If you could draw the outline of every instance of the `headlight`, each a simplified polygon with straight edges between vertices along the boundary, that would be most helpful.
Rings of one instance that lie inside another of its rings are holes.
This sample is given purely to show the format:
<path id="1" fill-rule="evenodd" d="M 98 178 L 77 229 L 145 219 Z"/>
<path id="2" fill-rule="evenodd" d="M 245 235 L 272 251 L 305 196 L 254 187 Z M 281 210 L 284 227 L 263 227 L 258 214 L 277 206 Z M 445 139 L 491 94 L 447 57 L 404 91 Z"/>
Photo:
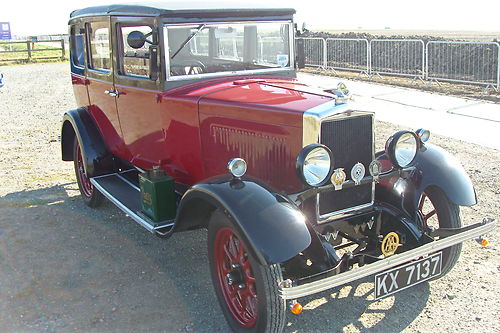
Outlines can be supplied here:
<path id="1" fill-rule="evenodd" d="M 423 144 L 429 140 L 430 136 L 430 131 L 425 129 L 419 128 L 421 129 L 417 129 L 415 132 L 417 136 Z"/>
<path id="2" fill-rule="evenodd" d="M 395 133 L 390 137 L 386 143 L 386 151 L 394 165 L 403 168 L 409 166 L 414 162 L 418 147 L 418 139 L 415 133 L 408 131 L 403 130 Z"/>
<path id="3" fill-rule="evenodd" d="M 243 176 L 246 172 L 247 170 L 247 166 L 246 161 L 240 158 L 234 158 L 229 161 L 227 166 L 229 171 L 232 175 L 234 177 L 239 178 Z"/>
<path id="4" fill-rule="evenodd" d="M 326 146 L 319 144 L 312 144 L 303 148 L 297 158 L 297 172 L 300 179 L 309 186 L 320 186 L 325 184 L 330 179 L 333 163 L 333 156 L 331 150 Z"/>

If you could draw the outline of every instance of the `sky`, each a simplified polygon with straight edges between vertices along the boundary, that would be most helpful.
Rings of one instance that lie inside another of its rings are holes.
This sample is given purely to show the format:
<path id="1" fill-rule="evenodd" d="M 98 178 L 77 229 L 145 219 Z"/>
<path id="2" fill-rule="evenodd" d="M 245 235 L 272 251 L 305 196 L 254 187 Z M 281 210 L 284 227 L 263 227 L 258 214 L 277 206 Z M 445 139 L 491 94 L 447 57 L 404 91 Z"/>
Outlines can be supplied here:
<path id="1" fill-rule="evenodd" d="M 292 7 L 297 10 L 296 21 L 300 24 L 305 21 L 309 30 L 334 29 L 383 29 L 388 27 L 392 29 L 417 30 L 462 30 L 485 31 L 500 31 L 500 0 L 477 0 L 473 2 L 466 2 L 454 0 L 422 0 L 418 1 L 394 0 L 375 1 L 355 0 L 342 1 L 324 0 L 295 0 L 279 1 L 275 0 L 276 7 Z M 116 3 L 137 3 L 137 0 L 27 0 L 23 1 L 3 0 L 0 6 L 0 22 L 10 22 L 12 34 L 20 36 L 67 33 L 67 21 L 72 10 L 91 6 Z M 232 3 L 255 4 L 257 8 L 259 1 L 251 0 L 233 0 Z M 202 3 L 208 0 L 197 0 Z"/>

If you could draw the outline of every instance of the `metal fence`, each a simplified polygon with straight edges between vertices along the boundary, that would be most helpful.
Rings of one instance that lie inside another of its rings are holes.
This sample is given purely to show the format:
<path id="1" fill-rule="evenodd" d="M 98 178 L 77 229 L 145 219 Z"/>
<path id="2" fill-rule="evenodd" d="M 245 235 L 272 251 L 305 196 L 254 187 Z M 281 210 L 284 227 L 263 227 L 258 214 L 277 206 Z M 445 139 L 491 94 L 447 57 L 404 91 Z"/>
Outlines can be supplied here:
<path id="1" fill-rule="evenodd" d="M 492 42 L 458 42 L 436 41 L 429 41 L 426 47 L 427 63 L 426 75 L 428 80 L 435 81 L 444 81 L 479 84 L 499 87 L 500 83 L 500 44 Z"/>
<path id="2" fill-rule="evenodd" d="M 26 61 L 52 59 L 64 59 L 66 54 L 66 49 L 64 40 L 49 41 L 16 41 L 0 42 L 0 62 L 11 61 Z"/>
<path id="3" fill-rule="evenodd" d="M 378 75 L 383 74 L 402 76 L 406 76 L 424 79 L 424 68 L 425 49 L 423 40 L 383 39 L 375 39 L 370 41 L 370 73 Z"/>
<path id="4" fill-rule="evenodd" d="M 368 75 L 369 71 L 369 42 L 365 39 L 360 39 L 326 38 L 326 69 L 335 69 L 359 72 L 364 73 Z"/>
<path id="5" fill-rule="evenodd" d="M 500 86 L 500 44 L 493 42 L 465 42 L 431 41 L 426 44 L 421 40 L 407 39 L 374 39 L 369 42 L 365 39 L 333 38 L 298 38 L 304 43 L 305 61 L 305 66 L 337 70 L 355 71 L 371 75 L 392 75 L 408 77 L 415 79 L 435 81 L 445 81 L 485 85 L 485 89 L 492 87 L 498 90 Z"/>
<path id="6" fill-rule="evenodd" d="M 311 67 L 315 67 L 326 68 L 326 40 L 322 38 L 297 38 L 302 41 L 304 46 L 305 65 Z"/>

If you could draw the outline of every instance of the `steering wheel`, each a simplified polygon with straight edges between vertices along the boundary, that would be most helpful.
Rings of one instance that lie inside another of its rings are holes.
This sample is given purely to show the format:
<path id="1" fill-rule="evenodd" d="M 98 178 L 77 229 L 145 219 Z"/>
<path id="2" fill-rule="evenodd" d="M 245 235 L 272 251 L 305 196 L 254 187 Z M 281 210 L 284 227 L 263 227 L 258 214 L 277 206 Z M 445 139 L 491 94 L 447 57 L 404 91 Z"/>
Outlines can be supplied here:
<path id="1" fill-rule="evenodd" d="M 201 61 L 194 59 L 187 59 L 183 60 L 177 61 L 175 63 L 171 63 L 171 70 L 174 74 L 183 75 L 187 75 L 198 74 L 202 73 L 206 71 L 206 67 Z M 175 71 L 172 69 L 177 68 L 182 70 L 179 71 L 175 70 Z M 186 74 L 186 68 L 189 67 L 189 69 Z"/>

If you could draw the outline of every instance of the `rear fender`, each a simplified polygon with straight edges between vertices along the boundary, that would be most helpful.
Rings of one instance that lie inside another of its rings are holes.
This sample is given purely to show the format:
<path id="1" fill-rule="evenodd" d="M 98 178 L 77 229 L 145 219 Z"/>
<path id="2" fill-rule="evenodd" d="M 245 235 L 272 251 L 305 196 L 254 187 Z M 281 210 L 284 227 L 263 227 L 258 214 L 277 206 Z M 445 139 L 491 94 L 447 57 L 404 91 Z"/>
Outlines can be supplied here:
<path id="1" fill-rule="evenodd" d="M 215 209 L 219 209 L 233 222 L 239 233 L 248 240 L 254 257 L 262 264 L 274 264 L 290 259 L 309 246 L 311 242 L 311 236 L 306 223 L 306 218 L 298 208 L 284 197 L 252 180 L 229 179 L 225 177 L 219 177 L 191 187 L 184 195 L 179 206 L 175 226 L 176 231 L 188 229 L 198 225 L 206 224 L 210 215 Z"/>
<path id="2" fill-rule="evenodd" d="M 62 124 L 61 139 L 62 159 L 65 161 L 71 161 L 74 159 L 73 152 L 73 147 L 75 136 L 77 137 L 83 154 L 85 170 L 88 176 L 92 177 L 108 173 L 113 170 L 113 159 L 106 146 L 100 132 L 97 127 L 93 119 L 86 108 L 82 107 L 77 109 L 70 110 L 64 114 Z"/>

